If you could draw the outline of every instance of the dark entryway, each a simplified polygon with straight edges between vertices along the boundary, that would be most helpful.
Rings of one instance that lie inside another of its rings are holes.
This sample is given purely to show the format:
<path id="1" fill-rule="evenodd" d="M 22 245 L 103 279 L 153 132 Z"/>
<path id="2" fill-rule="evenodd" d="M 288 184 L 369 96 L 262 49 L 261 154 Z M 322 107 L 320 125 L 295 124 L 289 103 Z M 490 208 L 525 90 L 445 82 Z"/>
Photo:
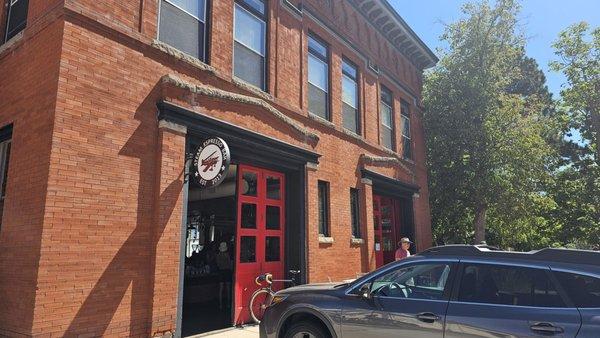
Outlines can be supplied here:
<path id="1" fill-rule="evenodd" d="M 373 192 L 373 212 L 375 233 L 374 244 L 376 263 L 376 268 L 393 261 L 395 252 L 398 247 L 398 241 L 403 237 L 407 237 L 415 241 L 415 235 L 413 201 L 413 195 L 419 192 L 419 187 L 415 185 L 409 184 L 380 174 L 363 168 L 361 172 L 362 177 L 372 180 Z M 414 253 L 416 249 L 414 246 L 409 250 Z"/>
<path id="2" fill-rule="evenodd" d="M 164 120 L 186 126 L 188 135 L 187 152 L 192 153 L 201 141 L 209 137 L 220 137 L 228 144 L 231 154 L 231 163 L 237 166 L 237 171 L 240 164 L 257 168 L 266 168 L 268 172 L 280 174 L 282 187 L 282 214 L 284 227 L 282 231 L 283 265 L 283 278 L 290 279 L 289 270 L 301 270 L 298 280 L 302 284 L 306 279 L 306 265 L 305 256 L 306 240 L 305 235 L 306 223 L 305 219 L 306 193 L 306 163 L 318 164 L 319 155 L 315 153 L 197 113 L 167 102 L 159 102 L 159 120 Z M 183 276 L 185 272 L 185 234 L 183 234 L 181 247 L 182 255 L 182 262 L 180 270 L 180 290 L 178 314 L 178 329 L 183 323 L 186 331 L 187 327 L 204 331 L 216 329 L 212 324 L 221 326 L 219 320 L 229 321 L 225 325 L 234 325 L 233 310 L 213 321 L 211 319 L 214 312 L 205 317 L 207 308 L 213 310 L 219 307 L 218 298 L 214 298 L 202 306 L 191 308 L 186 305 L 187 289 Z M 232 209 L 236 219 L 240 216 L 238 202 L 235 198 L 227 201 L 221 200 L 221 204 L 235 205 Z M 203 317 L 202 322 L 213 322 L 208 324 L 193 323 L 186 326 L 183 322 L 188 317 Z M 238 257 L 240 246 L 239 238 L 230 244 L 232 257 Z M 184 194 L 186 209 L 190 209 L 193 205 L 187 202 L 192 193 Z M 189 180 L 185 181 L 185 189 L 193 187 Z M 235 291 L 236 283 L 235 277 L 230 288 Z M 232 309 L 239 306 L 234 302 L 229 304 Z M 184 215 L 190 216 L 192 210 L 187 210 Z M 182 226 L 187 228 L 187 216 Z M 235 263 L 232 276 L 236 276 Z"/>

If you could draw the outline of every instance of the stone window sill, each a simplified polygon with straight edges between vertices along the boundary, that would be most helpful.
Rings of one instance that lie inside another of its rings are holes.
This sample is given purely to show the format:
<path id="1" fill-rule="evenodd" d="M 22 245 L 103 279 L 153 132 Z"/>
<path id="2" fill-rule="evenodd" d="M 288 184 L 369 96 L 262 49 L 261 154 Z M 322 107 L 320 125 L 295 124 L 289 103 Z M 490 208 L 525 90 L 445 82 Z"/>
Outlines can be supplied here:
<path id="1" fill-rule="evenodd" d="M 356 245 L 360 245 L 364 244 L 364 239 L 360 238 L 351 238 L 351 244 Z"/>
<path id="2" fill-rule="evenodd" d="M 313 120 L 327 126 L 335 129 L 335 124 L 328 120 L 322 117 L 317 115 L 310 112 L 308 112 L 308 117 Z"/>
<path id="3" fill-rule="evenodd" d="M 333 237 L 319 236 L 318 239 L 319 243 L 324 243 L 329 244 L 334 242 L 334 241 Z"/>
<path id="4" fill-rule="evenodd" d="M 23 39 L 24 31 L 24 29 L 23 29 L 15 35 L 8 40 L 3 43 L 0 43 L 0 54 L 14 46 L 20 41 Z"/>

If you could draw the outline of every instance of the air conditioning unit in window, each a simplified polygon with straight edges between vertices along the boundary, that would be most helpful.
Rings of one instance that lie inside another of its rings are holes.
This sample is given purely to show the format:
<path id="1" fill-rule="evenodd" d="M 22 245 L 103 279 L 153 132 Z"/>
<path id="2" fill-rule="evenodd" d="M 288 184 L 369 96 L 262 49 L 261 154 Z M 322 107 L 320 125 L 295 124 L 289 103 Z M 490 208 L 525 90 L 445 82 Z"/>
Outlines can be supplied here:
<path id="1" fill-rule="evenodd" d="M 379 67 L 370 60 L 368 60 L 368 66 L 371 70 L 377 74 L 381 73 L 380 72 L 380 71 Z"/>

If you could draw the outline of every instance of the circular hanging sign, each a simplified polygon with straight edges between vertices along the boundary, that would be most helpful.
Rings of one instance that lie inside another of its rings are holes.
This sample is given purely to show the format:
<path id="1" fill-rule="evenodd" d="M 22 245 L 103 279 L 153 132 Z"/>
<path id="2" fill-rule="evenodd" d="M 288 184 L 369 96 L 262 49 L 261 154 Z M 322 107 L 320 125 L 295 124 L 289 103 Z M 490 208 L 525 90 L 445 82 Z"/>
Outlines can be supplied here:
<path id="1" fill-rule="evenodd" d="M 230 163 L 230 152 L 226 143 L 223 139 L 216 137 L 204 140 L 194 155 L 193 164 L 194 170 L 193 174 L 198 184 L 204 188 L 216 186 L 222 182 L 226 176 Z"/>

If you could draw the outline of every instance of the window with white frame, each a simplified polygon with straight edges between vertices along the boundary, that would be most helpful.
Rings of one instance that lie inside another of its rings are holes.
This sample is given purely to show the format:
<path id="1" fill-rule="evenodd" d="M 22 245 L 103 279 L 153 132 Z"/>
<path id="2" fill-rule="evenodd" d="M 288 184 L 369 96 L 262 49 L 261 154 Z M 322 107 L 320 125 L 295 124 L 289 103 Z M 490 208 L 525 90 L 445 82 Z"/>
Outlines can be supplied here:
<path id="1" fill-rule="evenodd" d="M 158 39 L 178 49 L 183 52 L 201 60 L 206 62 L 207 30 L 206 24 L 207 8 L 207 0 L 160 0 L 159 30 Z"/>
<path id="2" fill-rule="evenodd" d="M 343 58 L 342 63 L 342 102 L 343 124 L 344 128 L 360 135 L 360 119 L 358 93 L 358 81 L 357 83 L 358 74 L 357 67 L 349 61 Z"/>
<path id="3" fill-rule="evenodd" d="M 325 119 L 330 120 L 329 107 L 329 54 L 328 47 L 325 43 L 311 33 L 308 37 L 308 111 L 314 114 Z"/>
<path id="4" fill-rule="evenodd" d="M 5 31 L 3 42 L 5 42 L 9 40 L 21 31 L 26 27 L 28 10 L 28 0 L 8 0 L 7 13 Z"/>
<path id="5" fill-rule="evenodd" d="M 265 3 L 261 0 L 236 0 L 234 12 L 234 76 L 263 90 L 266 90 L 266 36 L 267 32 L 266 17 L 266 8 Z"/>
<path id="6" fill-rule="evenodd" d="M 381 137 L 382 145 L 386 148 L 391 150 L 395 150 L 394 137 L 394 128 L 393 105 L 393 97 L 391 91 L 385 87 L 381 86 L 380 102 L 381 130 Z"/>
<path id="7" fill-rule="evenodd" d="M 403 158 L 411 160 L 413 159 L 412 145 L 411 134 L 411 126 L 410 111 L 408 103 L 403 101 L 401 105 L 402 129 L 402 145 L 403 149 L 402 150 Z"/>

